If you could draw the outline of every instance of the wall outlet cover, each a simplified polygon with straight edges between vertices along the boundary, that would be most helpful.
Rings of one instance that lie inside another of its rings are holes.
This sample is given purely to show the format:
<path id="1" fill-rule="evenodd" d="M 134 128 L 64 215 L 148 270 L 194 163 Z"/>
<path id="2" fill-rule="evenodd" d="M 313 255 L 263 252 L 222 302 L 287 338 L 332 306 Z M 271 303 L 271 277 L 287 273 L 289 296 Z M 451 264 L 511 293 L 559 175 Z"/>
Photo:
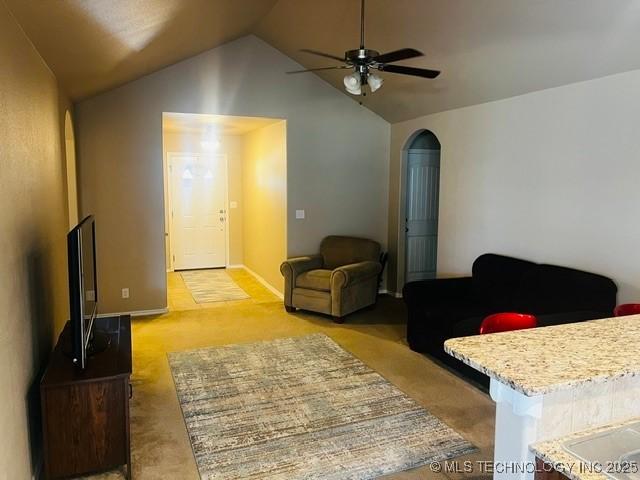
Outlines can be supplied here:
<path id="1" fill-rule="evenodd" d="M 229 207 L 232 209 L 238 208 L 237 207 L 237 202 L 235 201 L 230 201 Z"/>
<path id="2" fill-rule="evenodd" d="M 129 288 L 123 288 L 122 291 L 122 298 L 124 299 L 128 299 L 129 297 Z"/>
<path id="3" fill-rule="evenodd" d="M 296 210 L 295 214 L 295 218 L 298 219 L 304 219 L 305 217 L 305 210 Z"/>

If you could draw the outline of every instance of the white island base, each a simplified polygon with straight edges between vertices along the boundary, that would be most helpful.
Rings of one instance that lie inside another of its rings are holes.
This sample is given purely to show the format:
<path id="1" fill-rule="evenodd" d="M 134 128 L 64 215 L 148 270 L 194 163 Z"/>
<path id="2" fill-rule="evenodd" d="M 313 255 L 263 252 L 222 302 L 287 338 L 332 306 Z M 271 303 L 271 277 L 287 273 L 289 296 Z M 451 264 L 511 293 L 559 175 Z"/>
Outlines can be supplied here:
<path id="1" fill-rule="evenodd" d="M 559 390 L 535 396 L 528 396 L 491 377 L 490 390 L 491 397 L 496 403 L 494 474 L 494 480 L 530 480 L 534 479 L 535 457 L 529 448 L 531 444 L 560 437 L 595 427 L 640 416 L 640 377 L 634 376 L 582 384 L 566 390 Z"/>

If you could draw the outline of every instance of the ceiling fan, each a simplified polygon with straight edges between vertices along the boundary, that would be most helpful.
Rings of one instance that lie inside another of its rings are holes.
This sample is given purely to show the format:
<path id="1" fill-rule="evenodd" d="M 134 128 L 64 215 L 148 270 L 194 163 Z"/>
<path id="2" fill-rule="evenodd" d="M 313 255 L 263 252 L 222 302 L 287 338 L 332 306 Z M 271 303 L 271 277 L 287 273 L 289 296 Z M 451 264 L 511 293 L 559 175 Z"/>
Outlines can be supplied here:
<path id="1" fill-rule="evenodd" d="M 416 76 L 431 79 L 435 79 L 440 73 L 440 71 L 391 64 L 395 62 L 407 59 L 423 56 L 422 52 L 412 48 L 405 48 L 382 54 L 376 51 L 365 48 L 365 0 L 361 0 L 361 21 L 360 44 L 359 49 L 346 51 L 343 58 L 331 54 L 309 49 L 304 49 L 300 51 L 342 62 L 346 65 L 333 66 L 286 72 L 292 74 L 339 69 L 353 69 L 354 73 L 344 76 L 344 83 L 346 91 L 354 95 L 366 95 L 365 85 L 368 85 L 372 93 L 379 89 L 383 83 L 383 79 L 370 71 L 375 69 L 385 72 Z"/>

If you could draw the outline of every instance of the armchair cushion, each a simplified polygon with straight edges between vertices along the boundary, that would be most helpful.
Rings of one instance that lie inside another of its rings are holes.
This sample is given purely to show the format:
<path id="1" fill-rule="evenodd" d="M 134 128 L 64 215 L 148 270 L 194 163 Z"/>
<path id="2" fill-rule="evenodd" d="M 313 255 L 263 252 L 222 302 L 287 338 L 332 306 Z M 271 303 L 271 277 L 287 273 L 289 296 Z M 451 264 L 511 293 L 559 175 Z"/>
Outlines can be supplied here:
<path id="1" fill-rule="evenodd" d="M 323 269 L 316 269 L 303 272 L 296 277 L 295 287 L 328 292 L 331 290 L 331 279 L 332 271 Z"/>
<path id="2" fill-rule="evenodd" d="M 320 253 L 323 258 L 324 264 L 323 268 L 332 270 L 342 266 L 365 261 L 379 261 L 380 253 L 380 244 L 372 240 L 353 237 L 335 236 L 328 236 L 322 240 L 320 247 Z"/>
<path id="3" fill-rule="evenodd" d="M 371 261 L 364 261 L 362 262 L 345 265 L 335 269 L 331 273 L 331 286 L 338 288 L 343 288 L 377 276 L 383 268 L 379 262 Z"/>

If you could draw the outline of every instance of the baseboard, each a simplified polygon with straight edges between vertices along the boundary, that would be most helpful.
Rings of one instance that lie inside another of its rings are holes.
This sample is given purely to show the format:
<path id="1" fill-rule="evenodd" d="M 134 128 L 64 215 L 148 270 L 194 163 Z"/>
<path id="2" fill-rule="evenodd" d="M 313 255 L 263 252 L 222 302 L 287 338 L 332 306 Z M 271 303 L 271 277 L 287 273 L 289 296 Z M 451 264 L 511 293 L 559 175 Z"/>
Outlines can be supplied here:
<path id="1" fill-rule="evenodd" d="M 393 292 L 386 289 L 381 289 L 377 292 L 381 295 L 389 295 L 395 298 L 403 298 L 402 293 L 400 292 Z"/>
<path id="2" fill-rule="evenodd" d="M 284 295 L 266 281 L 265 279 L 245 265 L 239 266 L 244 269 L 253 276 L 264 286 L 272 293 L 282 300 L 284 300 Z"/>
<path id="3" fill-rule="evenodd" d="M 240 264 L 235 264 L 231 265 L 227 265 L 226 268 L 245 268 L 244 265 Z"/>
<path id="4" fill-rule="evenodd" d="M 97 315 L 98 318 L 102 318 L 109 317 L 125 315 L 131 315 L 132 317 L 145 316 L 156 315 L 160 315 L 168 313 L 170 309 L 166 308 L 159 309 L 141 310 L 123 312 L 101 313 Z"/>

